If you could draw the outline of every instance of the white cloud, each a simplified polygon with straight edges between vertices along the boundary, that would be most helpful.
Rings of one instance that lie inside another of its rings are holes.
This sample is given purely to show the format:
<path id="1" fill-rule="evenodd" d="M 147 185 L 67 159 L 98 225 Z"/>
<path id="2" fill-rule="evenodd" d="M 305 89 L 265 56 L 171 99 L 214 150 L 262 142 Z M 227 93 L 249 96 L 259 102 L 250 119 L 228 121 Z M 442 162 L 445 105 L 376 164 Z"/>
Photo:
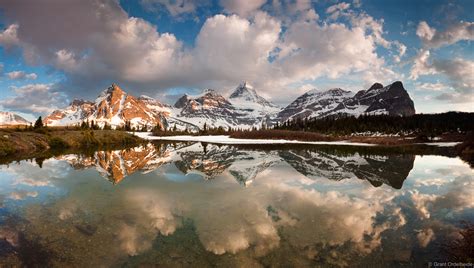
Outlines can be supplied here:
<path id="1" fill-rule="evenodd" d="M 331 6 L 326 9 L 326 13 L 330 15 L 329 18 L 334 20 L 338 18 L 340 16 L 342 11 L 347 10 L 350 6 L 350 4 L 348 3 L 342 2 Z"/>
<path id="2" fill-rule="evenodd" d="M 415 84 L 418 90 L 419 89 L 429 91 L 443 91 L 447 89 L 452 89 L 450 86 L 445 84 L 438 81 L 439 82 L 433 83 L 417 83 Z"/>
<path id="3" fill-rule="evenodd" d="M 454 88 L 455 92 L 446 92 L 438 96 L 437 99 L 455 102 L 474 102 L 474 61 L 467 60 L 459 58 L 451 59 L 436 59 L 430 60 L 430 50 L 420 50 L 417 56 L 415 57 L 413 66 L 412 66 L 410 78 L 415 79 L 422 75 L 444 74 L 449 79 L 451 87 Z"/>
<path id="4" fill-rule="evenodd" d="M 30 74 L 23 72 L 25 71 L 13 71 L 5 74 L 11 79 L 14 80 L 28 79 L 35 80 L 37 77 L 38 76 L 34 73 L 28 73 Z"/>
<path id="5" fill-rule="evenodd" d="M 164 7 L 172 16 L 176 16 L 187 13 L 191 13 L 195 12 L 198 6 L 203 4 L 207 1 L 199 0 L 141 0 L 141 4 L 147 9 L 151 11 L 158 11 Z"/>
<path id="6" fill-rule="evenodd" d="M 426 48 L 438 48 L 456 43 L 463 40 L 474 40 L 474 22 L 461 22 L 454 24 L 449 25 L 444 31 L 438 31 L 428 25 L 426 21 L 421 21 L 418 26 L 416 33 L 418 37 L 422 40 L 423 44 Z"/>
<path id="7" fill-rule="evenodd" d="M 266 3 L 266 0 L 254 0 L 250 1 L 246 0 L 220 0 L 220 4 L 227 12 L 232 13 L 238 14 L 244 17 L 256 11 L 263 5 Z"/>
<path id="8" fill-rule="evenodd" d="M 250 80 L 264 94 L 275 96 L 286 90 L 289 84 L 305 80 L 311 80 L 326 76 L 332 78 L 355 73 L 372 82 L 396 75 L 376 51 L 378 46 L 395 47 L 400 58 L 406 50 L 401 43 L 392 43 L 383 38 L 383 20 L 377 20 L 366 14 L 350 11 L 348 3 L 341 3 L 338 8 L 348 20 L 346 24 L 335 22 L 318 22 L 319 17 L 309 1 L 273 1 L 274 7 L 280 6 L 294 16 L 285 26 L 289 30 L 283 31 L 283 20 L 258 10 L 265 1 L 222 2 L 230 7 L 235 7 L 239 14 L 251 14 L 250 19 L 235 15 L 217 15 L 207 18 L 196 38 L 194 47 L 187 47 L 171 33 L 160 33 L 154 25 L 142 19 L 131 17 L 115 2 L 98 3 L 93 0 L 79 6 L 65 1 L 58 14 L 44 5 L 33 3 L 32 9 L 38 10 L 34 15 L 23 10 L 15 2 L 3 4 L 10 18 L 19 23 L 10 26 L 2 35 L 17 37 L 16 42 L 23 50 L 26 61 L 49 65 L 66 73 L 66 79 L 60 86 L 71 97 L 93 97 L 105 86 L 103 81 L 113 81 L 133 90 L 136 95 L 144 93 L 154 95 L 171 87 L 212 87 L 225 90 L 233 87 L 242 80 Z M 161 4 L 178 4 L 189 5 L 186 10 L 191 10 L 192 1 L 152 1 Z M 69 30 L 81 22 L 81 28 L 76 31 Z M 291 92 L 285 98 L 295 97 L 297 92 Z"/>
<path id="9" fill-rule="evenodd" d="M 18 26 L 19 28 L 18 24 L 11 24 L 2 32 L 0 32 L 0 45 L 4 46 L 8 48 L 18 45 L 20 43 L 17 34 Z"/>
<path id="10" fill-rule="evenodd" d="M 65 98 L 63 94 L 53 89 L 51 84 L 30 84 L 20 87 L 11 87 L 16 96 L 0 100 L 0 104 L 5 108 L 14 111 L 18 111 L 26 113 L 44 114 L 49 113 L 56 109 L 60 106 L 65 105 Z"/>

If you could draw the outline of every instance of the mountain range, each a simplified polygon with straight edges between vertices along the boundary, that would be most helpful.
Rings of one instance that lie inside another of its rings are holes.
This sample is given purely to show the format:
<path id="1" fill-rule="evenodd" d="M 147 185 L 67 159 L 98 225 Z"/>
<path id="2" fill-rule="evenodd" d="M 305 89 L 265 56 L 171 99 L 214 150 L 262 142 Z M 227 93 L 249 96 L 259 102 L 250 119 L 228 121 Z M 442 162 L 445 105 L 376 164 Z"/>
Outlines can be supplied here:
<path id="1" fill-rule="evenodd" d="M 136 172 L 148 173 L 166 166 L 175 166 L 182 174 L 198 176 L 206 180 L 215 179 L 224 174 L 228 174 L 242 186 L 248 186 L 263 172 L 269 167 L 288 164 L 296 171 L 311 180 L 326 179 L 338 181 L 355 179 L 366 180 L 376 188 L 384 184 L 396 189 L 400 189 L 411 170 L 415 159 L 415 155 L 392 155 L 388 156 L 376 155 L 362 155 L 356 152 L 351 153 L 311 148 L 305 148 L 286 150 L 263 151 L 257 150 L 244 150 L 233 146 L 196 143 L 181 143 L 173 144 L 169 143 L 155 144 L 150 143 L 138 147 L 112 151 L 96 151 L 93 156 L 75 155 L 66 155 L 57 157 L 57 159 L 65 160 L 75 169 L 95 168 L 104 177 L 114 184 L 118 184 L 126 177 Z"/>
<path id="2" fill-rule="evenodd" d="M 415 111 L 414 104 L 401 82 L 397 81 L 385 87 L 379 83 L 373 84 L 369 89 L 360 91 L 356 93 L 338 88 L 333 88 L 325 91 L 311 90 L 298 97 L 286 107 L 281 108 L 262 97 L 257 92 L 249 83 L 244 82 L 237 86 L 231 94 L 226 97 L 211 89 L 207 89 L 198 95 L 191 95 L 185 94 L 177 100 L 174 105 L 165 104 L 151 97 L 145 96 L 136 97 L 123 91 L 117 84 L 113 84 L 102 92 L 95 101 L 76 99 L 66 108 L 54 111 L 43 120 L 45 124 L 51 126 L 80 125 L 83 121 L 93 121 L 102 128 L 106 124 L 114 128 L 123 126 L 128 122 L 136 129 L 151 129 L 156 126 L 163 128 L 175 128 L 182 130 L 196 131 L 205 127 L 216 127 L 248 129 L 254 127 L 269 126 L 291 120 L 309 118 L 320 118 L 345 115 L 356 116 L 364 114 L 384 114 L 404 116 L 413 115 Z"/>
<path id="3" fill-rule="evenodd" d="M 1 112 L 0 110 L 0 125 L 29 125 L 30 123 L 29 121 L 22 117 L 16 114 L 9 112 Z"/>

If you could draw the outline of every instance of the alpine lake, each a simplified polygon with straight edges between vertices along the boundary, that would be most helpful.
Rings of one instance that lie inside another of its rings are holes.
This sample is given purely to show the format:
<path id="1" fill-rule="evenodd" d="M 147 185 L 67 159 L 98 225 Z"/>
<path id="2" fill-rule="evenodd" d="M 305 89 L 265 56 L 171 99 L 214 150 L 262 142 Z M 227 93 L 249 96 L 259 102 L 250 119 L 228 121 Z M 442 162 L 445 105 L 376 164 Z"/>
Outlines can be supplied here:
<path id="1" fill-rule="evenodd" d="M 98 151 L 87 154 L 66 154 L 44 159 L 28 159 L 0 165 L 0 267 L 210 267 L 426 267 L 432 262 L 465 261 L 472 252 L 472 228 L 474 220 L 474 169 L 454 155 L 423 149 L 420 153 L 374 147 L 291 145 L 246 146 L 183 142 L 155 142 L 133 148 L 109 151 Z"/>

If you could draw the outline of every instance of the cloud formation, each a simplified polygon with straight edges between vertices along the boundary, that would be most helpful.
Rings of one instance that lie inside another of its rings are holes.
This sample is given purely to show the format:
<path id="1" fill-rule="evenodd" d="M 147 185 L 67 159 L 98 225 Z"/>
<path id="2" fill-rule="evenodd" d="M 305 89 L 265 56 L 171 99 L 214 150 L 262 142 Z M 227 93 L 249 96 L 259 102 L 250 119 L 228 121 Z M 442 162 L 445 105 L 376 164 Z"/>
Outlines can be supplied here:
<path id="1" fill-rule="evenodd" d="M 28 79 L 35 80 L 37 77 L 38 76 L 34 73 L 29 73 L 29 74 L 23 71 L 13 71 L 5 74 L 11 79 L 14 80 Z"/>
<path id="2" fill-rule="evenodd" d="M 255 0 L 251 1 L 243 0 L 220 0 L 220 4 L 227 12 L 234 13 L 240 15 L 244 17 L 257 10 L 264 4 L 265 4 L 266 0 Z"/>
<path id="3" fill-rule="evenodd" d="M 438 48 L 456 43 L 463 40 L 474 40 L 474 22 L 460 22 L 453 24 L 449 25 L 444 31 L 439 31 L 429 26 L 426 21 L 421 21 L 418 26 L 416 33 L 418 37 L 422 40 L 423 44 L 426 48 Z"/>
<path id="4" fill-rule="evenodd" d="M 16 94 L 12 97 L 0 100 L 0 106 L 10 110 L 18 111 L 26 113 L 41 114 L 47 114 L 62 106 L 67 104 L 64 94 L 54 89 L 51 84 L 29 84 L 19 87 L 13 87 L 12 91 Z"/>
<path id="5" fill-rule="evenodd" d="M 394 77 L 393 72 L 376 50 L 379 45 L 389 47 L 393 44 L 383 38 L 383 23 L 366 14 L 349 10 L 349 3 L 337 9 L 347 13 L 348 23 L 322 22 L 309 1 L 274 1 L 273 8 L 286 7 L 289 13 L 298 14 L 284 29 L 282 20 L 259 10 L 266 1 L 221 1 L 224 8 L 234 15 L 217 15 L 207 18 L 196 38 L 195 47 L 187 47 L 171 33 L 160 33 L 154 25 L 140 18 L 130 17 L 117 2 L 109 0 L 91 0 L 79 5 L 73 0 L 64 1 L 51 8 L 46 5 L 20 0 L 1 4 L 11 24 L 1 34 L 0 43 L 6 46 L 18 46 L 22 48 L 24 57 L 28 63 L 46 64 L 66 74 L 66 80 L 59 85 L 69 97 L 94 97 L 107 83 L 116 82 L 137 92 L 151 94 L 173 87 L 211 87 L 228 90 L 243 80 L 249 80 L 266 95 L 287 91 L 287 87 L 292 83 L 326 77 L 334 78 L 356 72 L 370 83 L 383 77 Z M 197 3 L 193 1 L 149 1 L 144 4 L 165 6 L 172 15 L 195 11 Z M 402 57 L 406 49 L 402 44 L 393 46 Z M 33 15 L 23 7 L 27 4 L 36 11 Z M 290 97 L 296 97 L 295 93 L 289 92 Z"/>

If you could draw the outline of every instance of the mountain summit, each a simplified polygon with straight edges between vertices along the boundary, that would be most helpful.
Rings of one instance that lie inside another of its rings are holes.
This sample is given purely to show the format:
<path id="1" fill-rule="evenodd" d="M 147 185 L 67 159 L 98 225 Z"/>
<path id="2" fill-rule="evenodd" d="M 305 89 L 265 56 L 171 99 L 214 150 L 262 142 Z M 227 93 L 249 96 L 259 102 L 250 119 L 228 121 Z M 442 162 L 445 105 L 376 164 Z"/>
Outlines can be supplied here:
<path id="1" fill-rule="evenodd" d="M 0 125 L 28 125 L 31 123 L 22 117 L 14 113 L 8 112 L 1 112 L 0 110 Z"/>
<path id="2" fill-rule="evenodd" d="M 415 114 L 414 104 L 408 93 L 404 88 L 402 82 L 397 81 L 385 87 L 379 83 L 374 83 L 369 89 L 360 91 L 355 94 L 353 92 L 347 91 L 337 88 L 321 92 L 312 90 L 300 96 L 281 111 L 278 115 L 279 121 L 285 121 L 289 119 L 318 118 L 322 118 L 328 116 L 338 116 L 343 115 L 358 116 L 364 114 L 385 114 L 392 115 L 407 116 Z"/>
<path id="3" fill-rule="evenodd" d="M 113 128 L 117 128 L 125 125 L 125 122 L 129 121 L 132 127 L 139 128 L 145 128 L 150 129 L 158 125 L 164 127 L 165 125 L 163 112 L 156 109 L 150 109 L 150 100 L 145 98 L 137 98 L 124 92 L 118 85 L 113 84 L 103 91 L 94 102 L 90 102 L 82 100 L 74 100 L 69 107 L 63 110 L 57 110 L 44 119 L 44 123 L 51 126 L 64 125 L 77 125 L 85 121 L 95 121 L 95 123 L 102 127 L 107 124 Z M 152 103 L 156 106 L 158 104 Z"/>
<path id="4" fill-rule="evenodd" d="M 275 123 L 301 118 L 319 118 L 344 115 L 357 116 L 365 114 L 411 115 L 415 113 L 414 104 L 401 82 L 397 81 L 385 87 L 379 83 L 373 84 L 369 89 L 360 91 L 356 93 L 338 88 L 333 88 L 325 91 L 311 90 L 300 96 L 283 109 L 270 102 L 258 94 L 256 90 L 247 82 L 240 83 L 227 99 L 217 91 L 210 89 L 204 90 L 201 94 L 194 96 L 185 94 L 172 106 L 164 104 L 153 98 L 147 96 L 135 97 L 122 90 L 117 84 L 113 84 L 102 92 L 94 102 L 82 100 L 75 100 L 65 109 L 55 111 L 44 119 L 44 123 L 51 126 L 64 125 L 77 125 L 84 121 L 95 121 L 99 126 L 110 125 L 114 128 L 121 127 L 128 121 L 132 127 L 150 129 L 156 126 L 163 128 L 168 128 L 176 126 L 177 129 L 195 131 L 203 128 L 205 123 L 208 127 L 238 128 L 247 129 L 264 125 L 270 126 Z"/>
<path id="5" fill-rule="evenodd" d="M 236 103 L 245 104 L 255 104 L 259 105 L 263 107 L 277 108 L 278 107 L 274 104 L 268 101 L 264 98 L 257 94 L 256 90 L 247 82 L 245 81 L 239 85 L 233 92 L 229 97 L 230 101 Z"/>

